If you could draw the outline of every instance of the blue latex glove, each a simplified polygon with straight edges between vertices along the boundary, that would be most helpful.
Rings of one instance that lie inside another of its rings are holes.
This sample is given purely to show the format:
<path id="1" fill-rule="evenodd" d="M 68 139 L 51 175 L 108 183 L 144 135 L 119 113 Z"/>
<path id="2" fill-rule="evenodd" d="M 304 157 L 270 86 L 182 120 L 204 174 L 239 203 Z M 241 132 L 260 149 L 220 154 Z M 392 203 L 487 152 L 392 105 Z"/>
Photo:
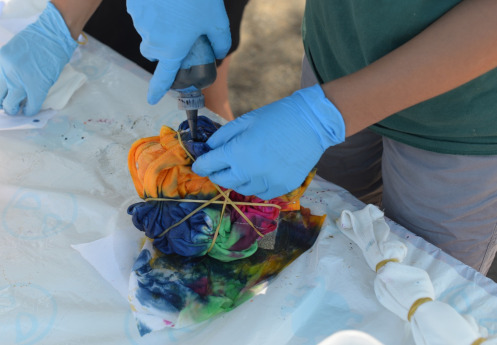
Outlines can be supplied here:
<path id="1" fill-rule="evenodd" d="M 301 185 L 326 149 L 345 140 L 345 126 L 340 111 L 326 98 L 321 86 L 317 85 L 300 90 L 288 97 L 248 113 L 228 123 L 213 134 L 207 142 L 212 151 L 200 156 L 193 165 L 193 171 L 201 176 L 208 176 L 212 182 L 245 195 L 255 195 L 266 200 L 286 194 Z"/>
<path id="2" fill-rule="evenodd" d="M 182 62 L 185 58 L 196 40 L 202 35 L 207 35 L 217 59 L 221 59 L 225 57 L 231 47 L 231 36 L 229 28 L 229 21 L 224 6 L 223 0 L 127 0 L 127 9 L 133 20 L 134 26 L 142 38 L 140 49 L 143 56 L 152 61 L 159 61 L 149 86 L 148 99 L 149 104 L 156 104 L 171 87 Z"/>
<path id="3" fill-rule="evenodd" d="M 5 112 L 12 115 L 17 114 L 24 103 L 24 115 L 31 116 L 39 112 L 50 88 L 55 83 L 64 67 L 69 61 L 78 43 L 73 39 L 61 15 L 50 1 L 36 22 L 30 25 L 11 39 L 8 43 L 0 49 L 0 103 Z"/>

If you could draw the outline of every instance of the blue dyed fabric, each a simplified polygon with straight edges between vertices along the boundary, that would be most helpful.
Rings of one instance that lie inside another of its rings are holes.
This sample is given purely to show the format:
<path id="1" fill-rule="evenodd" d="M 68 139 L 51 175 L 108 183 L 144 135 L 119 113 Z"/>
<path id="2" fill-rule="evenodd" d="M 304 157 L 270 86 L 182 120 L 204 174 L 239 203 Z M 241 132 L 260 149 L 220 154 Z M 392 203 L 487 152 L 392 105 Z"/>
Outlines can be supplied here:
<path id="1" fill-rule="evenodd" d="M 208 118 L 204 116 L 199 116 L 197 124 L 197 140 L 193 141 L 191 137 L 191 133 L 189 129 L 189 126 L 187 121 L 182 122 L 179 127 L 179 131 L 181 134 L 181 138 L 185 147 L 195 159 L 210 150 L 210 147 L 205 143 L 208 139 L 220 126 L 219 124 L 212 121 Z"/>
<path id="2" fill-rule="evenodd" d="M 166 127 L 161 128 L 161 136 L 148 138 L 139 141 L 130 151 L 129 166 L 138 170 L 133 173 L 138 191 L 146 201 L 131 205 L 128 210 L 134 224 L 138 229 L 145 232 L 147 237 L 153 240 L 153 245 L 164 254 L 176 253 L 182 256 L 193 257 L 208 255 L 216 259 L 227 262 L 250 256 L 257 250 L 259 237 L 276 230 L 280 209 L 292 210 L 298 207 L 298 199 L 308 184 L 307 182 L 293 193 L 271 200 L 271 204 L 279 207 L 260 205 L 245 205 L 238 207 L 245 217 L 228 205 L 221 218 L 222 205 L 211 204 L 199 211 L 195 211 L 202 203 L 215 197 L 219 192 L 215 185 L 207 178 L 196 175 L 191 169 L 191 161 L 180 146 L 178 133 L 185 149 L 191 153 L 195 158 L 207 152 L 210 148 L 205 142 L 220 126 L 204 116 L 198 118 L 198 141 L 192 141 L 187 121 L 180 124 L 178 132 Z M 242 196 L 231 190 L 230 199 L 236 202 L 259 203 L 264 202 L 253 196 Z M 187 202 L 183 199 L 202 200 L 198 203 Z M 220 229 L 215 238 L 216 229 Z M 154 197 L 147 199 L 149 195 Z"/>
<path id="3" fill-rule="evenodd" d="M 151 201 L 137 203 L 130 206 L 127 211 L 132 217 L 133 224 L 149 238 L 153 239 L 154 246 L 166 255 L 176 253 L 183 256 L 192 257 L 205 255 L 211 243 L 214 232 L 212 221 L 204 211 L 199 211 L 184 222 L 176 226 L 163 236 L 159 237 L 162 232 L 178 222 L 201 205 L 197 203 Z M 197 126 L 197 140 L 193 142 L 187 121 L 182 122 L 178 128 L 183 144 L 193 157 L 196 158 L 210 150 L 209 146 L 204 142 L 221 126 L 204 116 L 199 116 Z M 201 195 L 189 195 L 185 197 L 195 199 L 205 197 Z M 211 205 L 210 209 L 220 209 L 220 206 Z"/>
<path id="4" fill-rule="evenodd" d="M 142 202 L 131 205 L 128 209 L 128 214 L 132 215 L 132 220 L 137 229 L 144 231 L 147 237 L 153 240 L 154 246 L 164 253 L 169 254 L 177 253 L 183 256 L 200 256 L 205 254 L 212 241 L 212 237 L 215 231 L 212 227 L 212 223 L 204 211 L 200 211 L 196 213 L 187 220 L 171 229 L 165 236 L 158 237 L 163 231 L 178 222 L 198 207 L 198 203 L 170 202 L 150 201 L 148 202 Z"/>

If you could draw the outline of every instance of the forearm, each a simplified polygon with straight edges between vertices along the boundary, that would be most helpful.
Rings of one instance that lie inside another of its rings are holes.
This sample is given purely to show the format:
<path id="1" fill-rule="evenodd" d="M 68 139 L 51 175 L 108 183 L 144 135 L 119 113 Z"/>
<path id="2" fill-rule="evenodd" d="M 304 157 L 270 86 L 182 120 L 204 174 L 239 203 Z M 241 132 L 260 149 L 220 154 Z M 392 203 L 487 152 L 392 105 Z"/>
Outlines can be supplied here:
<path id="1" fill-rule="evenodd" d="M 497 67 L 497 0 L 467 0 L 462 2 L 410 41 L 366 67 L 350 75 L 332 81 L 323 85 L 326 96 L 337 106 L 343 116 L 348 136 L 353 134 L 397 112 L 451 90 Z"/>
<path id="2" fill-rule="evenodd" d="M 71 33 L 71 36 L 76 40 L 77 40 L 83 29 L 86 23 L 99 6 L 102 0 L 51 0 L 54 6 L 58 9 L 67 25 Z"/>

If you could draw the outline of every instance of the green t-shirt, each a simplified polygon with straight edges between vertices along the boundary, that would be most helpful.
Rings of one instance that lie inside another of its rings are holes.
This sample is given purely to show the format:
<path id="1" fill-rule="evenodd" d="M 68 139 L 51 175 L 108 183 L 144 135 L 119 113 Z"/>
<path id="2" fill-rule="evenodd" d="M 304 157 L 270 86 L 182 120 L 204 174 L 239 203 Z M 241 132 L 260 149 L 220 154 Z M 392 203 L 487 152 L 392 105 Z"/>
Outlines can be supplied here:
<path id="1" fill-rule="evenodd" d="M 441 1 L 425 0 L 307 0 L 302 31 L 305 51 L 319 81 L 324 83 L 354 72 L 370 64 L 412 38 L 460 2 L 462 0 L 445 0 Z M 389 117 L 370 127 L 376 132 L 403 143 L 426 150 L 442 153 L 473 155 L 497 155 L 497 68 L 483 75 L 451 91 L 416 105 Z"/>

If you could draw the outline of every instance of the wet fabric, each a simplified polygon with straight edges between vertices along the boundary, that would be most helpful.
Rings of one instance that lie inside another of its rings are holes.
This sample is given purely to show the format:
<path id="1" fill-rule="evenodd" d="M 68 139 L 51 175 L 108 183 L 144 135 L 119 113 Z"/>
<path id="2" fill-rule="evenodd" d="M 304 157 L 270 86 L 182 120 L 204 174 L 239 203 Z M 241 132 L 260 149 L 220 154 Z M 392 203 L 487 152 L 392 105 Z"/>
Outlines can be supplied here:
<path id="1" fill-rule="evenodd" d="M 230 262 L 223 262 L 208 256 L 190 258 L 177 255 L 165 255 L 154 247 L 151 241 L 146 241 L 134 266 L 130 279 L 129 300 L 141 335 L 169 327 L 179 328 L 187 327 L 233 309 L 254 296 L 273 278 L 305 251 L 313 245 L 319 233 L 325 217 L 311 215 L 309 211 L 303 207 L 301 211 L 282 212 L 276 236 L 274 249 L 268 250 L 260 248 L 250 257 Z"/>
<path id="2" fill-rule="evenodd" d="M 129 298 L 141 335 L 168 327 L 186 327 L 232 309 L 254 295 L 260 288 L 312 245 L 316 239 L 325 217 L 311 215 L 308 210 L 300 206 L 299 200 L 316 172 L 311 173 L 300 187 L 286 195 L 267 201 L 251 196 L 245 196 L 230 190 L 225 190 L 192 172 L 191 165 L 196 158 L 210 149 L 205 142 L 220 126 L 205 117 L 199 117 L 197 141 L 193 141 L 186 121 L 180 125 L 177 131 L 163 125 L 159 136 L 141 139 L 132 145 L 128 158 L 129 169 L 138 194 L 146 201 L 131 205 L 128 210 L 136 227 L 148 237 L 135 264 L 130 278 Z M 225 193 L 235 205 L 203 204 L 209 200 L 220 196 L 221 192 Z M 274 244 L 259 246 L 260 238 L 269 233 L 274 234 Z"/>
<path id="3" fill-rule="evenodd" d="M 198 122 L 198 141 L 193 141 L 186 121 L 181 124 L 178 131 L 165 126 L 161 128 L 160 136 L 140 139 L 132 145 L 128 159 L 130 173 L 139 196 L 147 201 L 133 204 L 127 209 L 136 227 L 145 233 L 148 238 L 153 239 L 154 246 L 165 254 L 177 254 L 189 257 L 208 255 L 222 261 L 232 261 L 252 255 L 258 249 L 258 241 L 262 236 L 275 230 L 278 224 L 277 220 L 281 211 L 300 210 L 299 199 L 312 179 L 314 173 L 310 174 L 303 185 L 290 193 L 266 202 L 254 196 L 244 196 L 232 191 L 228 192 L 230 199 L 235 202 L 255 203 L 268 205 L 242 205 L 238 206 L 243 215 L 229 204 L 223 212 L 223 205 L 212 204 L 200 210 L 195 210 L 205 202 L 219 195 L 219 188 L 206 177 L 200 177 L 191 170 L 192 160 L 210 149 L 205 142 L 220 126 L 202 115 Z M 201 202 L 188 202 L 194 199 Z"/>

